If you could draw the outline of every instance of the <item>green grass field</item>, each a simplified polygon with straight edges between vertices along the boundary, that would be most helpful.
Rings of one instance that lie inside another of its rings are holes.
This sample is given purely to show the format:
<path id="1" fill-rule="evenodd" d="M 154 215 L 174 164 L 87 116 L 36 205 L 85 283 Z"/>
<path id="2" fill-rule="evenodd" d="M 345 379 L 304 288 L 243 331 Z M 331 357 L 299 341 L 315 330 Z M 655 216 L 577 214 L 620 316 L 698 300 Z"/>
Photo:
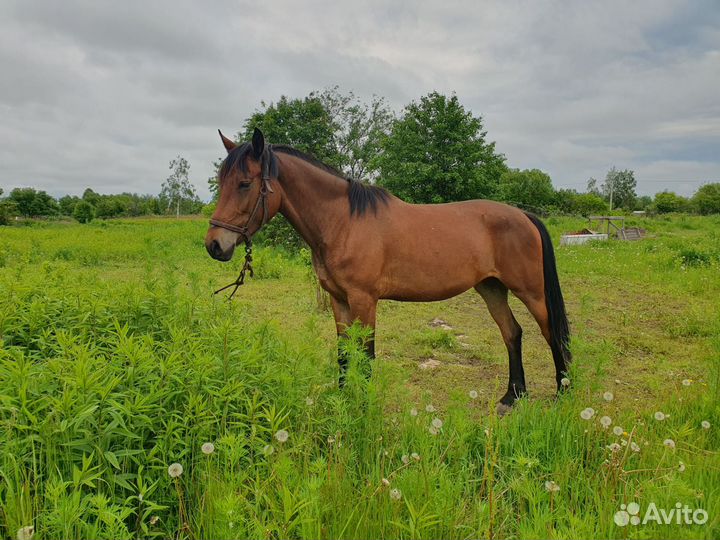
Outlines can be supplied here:
<path id="1" fill-rule="evenodd" d="M 205 220 L 120 220 L 83 225 L 59 223 L 0 228 L 0 537 L 15 538 L 22 527 L 35 526 L 35 538 L 544 538 L 719 538 L 720 524 L 720 218 L 678 217 L 637 221 L 650 233 L 644 240 L 557 248 L 558 265 L 573 335 L 572 390 L 556 400 L 551 355 L 526 310 L 515 300 L 511 305 L 524 331 L 525 367 L 529 393 L 508 417 L 496 418 L 493 407 L 507 385 L 507 357 L 499 332 L 475 292 L 444 302 L 423 304 L 381 303 L 378 315 L 377 358 L 370 384 L 359 374 L 365 359 L 358 353 L 362 329 L 347 346 L 354 360 L 347 389 L 338 391 L 333 316 L 317 307 L 315 285 L 307 261 L 270 248 L 256 248 L 255 274 L 230 303 L 211 292 L 234 279 L 242 260 L 226 265 L 211 260 L 204 251 Z M 667 513 L 679 505 L 707 511 L 706 524 L 615 524 L 613 515 L 632 502 L 639 503 L 641 519 L 652 502 Z M 582 219 L 551 218 L 546 221 L 556 243 L 561 232 L 583 227 Z M 183 472 L 173 479 L 167 470 L 175 462 Z M 591 406 L 595 414 L 587 421 L 580 413 Z M 201 451 L 207 441 L 215 446 L 210 454 Z"/>

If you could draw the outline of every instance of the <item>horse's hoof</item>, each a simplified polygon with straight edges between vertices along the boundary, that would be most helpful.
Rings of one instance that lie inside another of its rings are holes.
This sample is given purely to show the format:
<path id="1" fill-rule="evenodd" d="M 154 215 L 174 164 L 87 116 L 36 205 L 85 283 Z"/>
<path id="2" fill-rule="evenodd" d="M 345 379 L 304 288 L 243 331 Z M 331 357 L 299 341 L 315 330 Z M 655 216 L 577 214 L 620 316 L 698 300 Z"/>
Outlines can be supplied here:
<path id="1" fill-rule="evenodd" d="M 512 405 L 507 405 L 499 401 L 496 407 L 496 412 L 499 417 L 502 417 L 509 413 L 512 409 Z"/>

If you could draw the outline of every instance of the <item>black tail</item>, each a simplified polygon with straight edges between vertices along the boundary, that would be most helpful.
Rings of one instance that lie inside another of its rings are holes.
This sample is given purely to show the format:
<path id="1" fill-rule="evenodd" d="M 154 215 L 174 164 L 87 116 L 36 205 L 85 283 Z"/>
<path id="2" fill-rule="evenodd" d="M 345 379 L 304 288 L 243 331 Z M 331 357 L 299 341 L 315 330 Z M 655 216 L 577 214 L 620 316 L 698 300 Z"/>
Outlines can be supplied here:
<path id="1" fill-rule="evenodd" d="M 551 336 L 551 346 L 554 354 L 558 352 L 567 363 L 571 360 L 571 354 L 569 350 L 569 327 L 563 297 L 561 292 L 554 253 L 551 239 L 546 227 L 537 216 L 526 212 L 526 214 L 538 230 L 541 236 L 542 246 L 544 281 L 544 289 Z"/>

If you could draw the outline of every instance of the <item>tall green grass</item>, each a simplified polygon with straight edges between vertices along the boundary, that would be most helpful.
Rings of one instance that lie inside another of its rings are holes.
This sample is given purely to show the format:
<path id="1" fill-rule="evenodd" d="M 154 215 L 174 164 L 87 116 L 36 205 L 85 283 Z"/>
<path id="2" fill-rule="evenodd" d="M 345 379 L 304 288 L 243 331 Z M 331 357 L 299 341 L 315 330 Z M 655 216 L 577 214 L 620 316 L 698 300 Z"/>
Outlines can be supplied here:
<path id="1" fill-rule="evenodd" d="M 509 416 L 496 418 L 493 399 L 471 397 L 461 385 L 443 402 L 433 402 L 429 392 L 414 399 L 386 363 L 377 362 L 369 382 L 360 345 L 367 333 L 356 327 L 346 346 L 353 364 L 345 391 L 337 390 L 335 351 L 320 335 L 325 319 L 313 312 L 312 289 L 304 262 L 270 249 L 258 251 L 259 280 L 270 279 L 278 297 L 301 286 L 308 291 L 308 303 L 288 309 L 285 316 L 262 317 L 264 306 L 210 296 L 211 287 L 237 266 L 217 268 L 202 251 L 202 224 L 190 222 L 124 221 L 83 227 L 59 224 L 0 230 L 0 535 L 13 538 L 22 527 L 35 526 L 37 538 L 474 538 L 605 537 L 716 538 L 720 530 L 720 424 L 717 316 L 690 310 L 665 317 L 669 339 L 700 339 L 709 343 L 701 377 L 691 381 L 669 373 L 663 377 L 663 398 L 649 404 L 640 396 L 621 396 L 623 385 L 614 385 L 614 400 L 604 401 L 603 369 L 617 353 L 614 335 L 602 339 L 582 334 L 576 339 L 571 390 L 552 402 L 521 400 Z M 655 269 L 647 282 L 679 296 L 708 280 L 717 264 L 717 237 L 710 243 L 674 222 L 657 224 L 658 244 L 600 244 L 558 253 L 561 266 L 570 277 L 580 279 L 604 261 Z M 653 525 L 618 527 L 612 518 L 622 505 L 633 501 L 671 509 L 677 502 L 709 512 L 707 525 Z M 455 336 L 430 330 L 414 338 L 422 348 L 454 349 Z M 693 249 L 709 253 L 710 263 L 688 266 L 681 253 Z M 183 466 L 182 475 L 172 479 L 167 468 L 175 462 Z M 579 415 L 589 406 L 597 411 L 589 421 Z M 598 420 L 606 414 L 613 418 L 608 430 Z M 215 451 L 206 455 L 200 448 L 211 441 Z M 559 491 L 546 490 L 546 482 L 558 484 Z M 570 225 L 551 221 L 553 231 Z M 638 397 L 637 406 L 617 406 Z M 669 416 L 656 421 L 655 411 Z"/>

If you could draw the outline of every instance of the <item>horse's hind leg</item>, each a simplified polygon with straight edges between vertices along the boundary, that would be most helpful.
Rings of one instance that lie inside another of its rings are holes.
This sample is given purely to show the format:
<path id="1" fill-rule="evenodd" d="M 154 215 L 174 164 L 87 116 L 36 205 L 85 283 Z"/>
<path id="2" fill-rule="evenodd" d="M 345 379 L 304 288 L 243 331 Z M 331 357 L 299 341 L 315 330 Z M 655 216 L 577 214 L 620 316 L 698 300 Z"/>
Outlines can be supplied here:
<path id="1" fill-rule="evenodd" d="M 489 311 L 499 328 L 506 346 L 509 358 L 509 380 L 507 392 L 500 400 L 497 411 L 502 414 L 508 411 L 518 397 L 522 396 L 526 391 L 524 372 L 522 361 L 522 329 L 514 317 L 508 303 L 508 289 L 497 278 L 488 278 L 474 287 L 485 301 Z"/>
<path id="2" fill-rule="evenodd" d="M 518 291 L 513 291 L 516 296 L 524 303 L 537 322 L 544 337 L 551 349 L 556 371 L 556 382 L 558 392 L 562 387 L 562 379 L 566 377 L 567 371 L 565 356 L 560 348 L 555 345 L 552 336 L 547 308 L 544 295 L 540 297 Z"/>

